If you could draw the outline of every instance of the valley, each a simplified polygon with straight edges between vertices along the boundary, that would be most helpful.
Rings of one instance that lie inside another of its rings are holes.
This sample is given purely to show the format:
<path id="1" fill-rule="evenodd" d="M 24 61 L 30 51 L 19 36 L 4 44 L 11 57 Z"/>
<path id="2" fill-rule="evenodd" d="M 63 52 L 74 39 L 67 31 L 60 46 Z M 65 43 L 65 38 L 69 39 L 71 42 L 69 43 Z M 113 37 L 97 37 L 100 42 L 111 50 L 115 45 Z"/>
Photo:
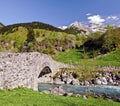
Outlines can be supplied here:
<path id="1" fill-rule="evenodd" d="M 70 85 L 75 86 L 79 85 L 80 87 L 87 86 L 116 86 L 119 88 L 120 84 L 120 42 L 119 38 L 120 32 L 120 27 L 107 26 L 105 31 L 92 32 L 90 30 L 82 28 L 83 29 L 77 28 L 82 25 L 75 26 L 73 23 L 68 29 L 63 30 L 47 24 L 39 22 L 32 22 L 30 23 L 23 23 L 10 25 L 6 26 L 2 26 L 0 29 L 0 41 L 1 63 L 1 68 L 4 74 L 6 70 L 9 72 L 7 64 L 8 62 L 13 61 L 19 61 L 19 63 L 14 63 L 15 71 L 8 74 L 15 77 L 14 72 L 18 77 L 15 81 L 19 83 L 18 79 L 22 81 L 22 76 L 17 75 L 17 66 L 21 67 L 21 74 L 24 70 L 29 75 L 32 76 L 37 72 L 36 77 L 30 77 L 37 81 L 33 85 L 37 82 L 42 82 L 46 84 L 47 80 L 51 83 L 55 84 L 68 86 Z M 24 74 L 24 85 L 22 82 L 18 84 L 24 87 L 28 87 L 30 83 L 28 85 L 28 80 L 32 82 L 32 81 L 28 75 L 27 77 L 26 79 Z M 6 85 L 8 91 L 1 90 L 1 92 L 9 92 L 9 88 L 14 81 Z M 92 103 L 95 100 L 93 95 L 88 95 L 88 101 L 92 99 Z M 24 88 L 15 88 L 21 91 L 21 93 L 29 89 Z M 43 95 L 47 97 L 46 94 L 41 93 L 36 95 L 39 97 Z M 50 62 L 48 58 L 54 59 L 55 63 Z M 8 55 L 2 57 L 2 53 L 8 53 Z M 46 54 L 45 58 L 41 58 L 44 57 L 41 53 Z M 105 105 L 110 102 L 105 100 Z M 62 99 L 65 97 L 59 97 L 58 95 L 58 99 Z M 19 87 L 17 83 L 13 86 Z M 48 100 L 50 96 L 56 97 L 52 95 L 48 95 Z M 13 67 L 12 65 L 9 65 L 10 69 Z M 35 63 L 33 67 L 30 64 Z M 71 100 L 72 97 L 66 97 Z M 13 91 L 11 89 L 10 92 L 14 92 L 14 88 Z M 119 101 L 119 98 L 115 99 L 115 100 Z M 114 97 L 109 99 L 114 100 Z M 6 81 L 7 81 L 7 73 L 6 75 Z M 25 56 L 20 58 L 21 55 Z M 38 63 L 35 61 L 40 60 Z M 53 103 L 57 104 L 54 100 Z M 73 65 L 75 67 L 69 67 Z M 32 70 L 33 74 L 30 74 Z M 4 83 L 4 79 L 1 78 Z M 78 98 L 74 98 L 79 101 Z M 80 101 L 84 101 L 81 98 Z M 78 106 L 75 103 L 74 106 Z M 31 92 L 36 93 L 33 91 L 29 91 Z M 6 59 L 6 62 L 3 60 Z M 8 77 L 9 79 L 13 79 L 11 78 Z M 89 33 L 85 31 L 89 31 Z M 3 75 L 1 72 L 1 76 Z M 33 86 L 29 87 L 33 88 Z M 101 98 L 105 98 L 104 97 L 100 97 Z M 33 103 L 35 103 L 33 99 Z M 84 96 L 84 94 L 81 95 Z M 37 71 L 36 69 L 37 66 Z M 14 60 L 13 59 L 14 56 Z"/>

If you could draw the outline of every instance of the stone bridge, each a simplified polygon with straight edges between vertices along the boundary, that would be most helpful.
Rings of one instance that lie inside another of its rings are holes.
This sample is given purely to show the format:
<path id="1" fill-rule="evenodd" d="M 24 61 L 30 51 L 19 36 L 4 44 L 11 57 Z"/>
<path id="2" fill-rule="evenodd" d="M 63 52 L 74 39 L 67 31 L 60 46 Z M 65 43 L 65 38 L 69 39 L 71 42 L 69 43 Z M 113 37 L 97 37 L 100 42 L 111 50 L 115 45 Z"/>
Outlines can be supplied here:
<path id="1" fill-rule="evenodd" d="M 35 90 L 39 89 L 38 88 L 38 83 L 52 83 L 53 78 L 52 78 L 54 74 L 58 72 L 61 68 L 65 68 L 69 67 L 69 66 L 59 62 L 54 61 L 51 57 L 45 54 L 40 53 L 36 52 L 32 52 L 30 53 L 0 53 L 0 89 L 10 89 L 21 86 L 34 89 Z"/>

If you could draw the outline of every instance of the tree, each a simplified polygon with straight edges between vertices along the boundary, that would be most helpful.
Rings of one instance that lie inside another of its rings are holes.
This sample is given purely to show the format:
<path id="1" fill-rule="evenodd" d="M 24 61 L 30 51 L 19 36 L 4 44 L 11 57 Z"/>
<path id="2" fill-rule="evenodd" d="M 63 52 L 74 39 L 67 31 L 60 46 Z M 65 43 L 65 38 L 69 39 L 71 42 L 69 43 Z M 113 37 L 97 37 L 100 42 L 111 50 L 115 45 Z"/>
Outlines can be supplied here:
<path id="1" fill-rule="evenodd" d="M 20 51 L 23 52 L 31 52 L 36 50 L 37 49 L 36 46 L 36 41 L 33 29 L 30 29 L 29 27 L 28 31 L 27 38 L 23 45 L 21 46 Z"/>
<path id="2" fill-rule="evenodd" d="M 108 30 L 107 31 L 104 35 L 104 41 L 103 46 L 102 46 L 105 51 L 108 52 L 109 52 L 117 48 L 120 48 L 120 28 L 108 27 Z"/>

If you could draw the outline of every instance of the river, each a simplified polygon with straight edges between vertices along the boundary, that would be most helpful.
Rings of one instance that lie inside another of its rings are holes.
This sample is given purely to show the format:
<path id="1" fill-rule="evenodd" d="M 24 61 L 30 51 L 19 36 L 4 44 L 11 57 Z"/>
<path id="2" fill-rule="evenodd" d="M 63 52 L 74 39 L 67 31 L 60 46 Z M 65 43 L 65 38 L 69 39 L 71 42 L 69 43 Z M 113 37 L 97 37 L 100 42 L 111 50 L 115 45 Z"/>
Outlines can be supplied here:
<path id="1" fill-rule="evenodd" d="M 102 86 L 104 85 L 100 86 L 96 85 L 98 86 L 87 86 L 73 85 L 62 85 L 63 89 L 68 92 L 71 92 L 77 94 L 89 94 L 102 95 L 106 95 L 117 98 L 120 98 L 120 86 Z M 59 86 L 61 85 L 49 84 L 39 84 L 38 87 L 38 91 L 40 91 L 40 92 L 44 90 L 49 90 L 50 88 L 54 88 Z"/>

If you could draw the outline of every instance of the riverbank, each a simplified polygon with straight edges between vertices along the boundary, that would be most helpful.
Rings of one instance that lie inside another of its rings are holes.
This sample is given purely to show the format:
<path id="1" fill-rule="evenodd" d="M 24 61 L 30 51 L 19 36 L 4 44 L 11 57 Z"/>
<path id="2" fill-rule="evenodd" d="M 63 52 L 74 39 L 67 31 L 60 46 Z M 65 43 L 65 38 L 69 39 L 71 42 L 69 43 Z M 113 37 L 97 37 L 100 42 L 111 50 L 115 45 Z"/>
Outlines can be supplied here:
<path id="1" fill-rule="evenodd" d="M 93 70 L 87 69 L 66 69 L 62 70 L 63 71 L 57 73 L 54 77 L 53 83 L 56 84 L 65 84 L 76 85 L 89 86 L 93 85 L 91 86 L 96 85 L 105 85 L 116 86 L 120 86 L 120 75 L 119 71 L 109 71 L 99 70 L 91 69 Z M 103 67 L 103 69 L 107 69 L 105 68 Z"/>
<path id="2" fill-rule="evenodd" d="M 83 97 L 69 97 L 54 95 L 49 95 L 42 93 L 37 92 L 30 89 L 24 88 L 15 88 L 17 89 L 9 90 L 0 90 L 0 106 L 96 106 L 97 103 L 97 106 L 119 106 L 120 104 L 119 102 L 117 102 L 110 100 L 105 100 L 102 98 L 97 99 L 95 98 L 89 97 L 86 99 L 81 98 Z"/>
<path id="3" fill-rule="evenodd" d="M 94 86 L 89 86 L 73 85 L 64 85 L 48 84 L 39 84 L 38 89 L 38 91 L 43 92 L 47 94 L 59 95 L 66 96 L 72 96 L 74 95 L 76 97 L 80 97 L 87 98 L 87 96 L 89 96 L 99 98 L 101 97 L 105 99 L 113 100 L 118 101 L 120 102 L 120 87 L 116 86 L 109 86 L 101 85 L 103 86 L 98 85 Z"/>

